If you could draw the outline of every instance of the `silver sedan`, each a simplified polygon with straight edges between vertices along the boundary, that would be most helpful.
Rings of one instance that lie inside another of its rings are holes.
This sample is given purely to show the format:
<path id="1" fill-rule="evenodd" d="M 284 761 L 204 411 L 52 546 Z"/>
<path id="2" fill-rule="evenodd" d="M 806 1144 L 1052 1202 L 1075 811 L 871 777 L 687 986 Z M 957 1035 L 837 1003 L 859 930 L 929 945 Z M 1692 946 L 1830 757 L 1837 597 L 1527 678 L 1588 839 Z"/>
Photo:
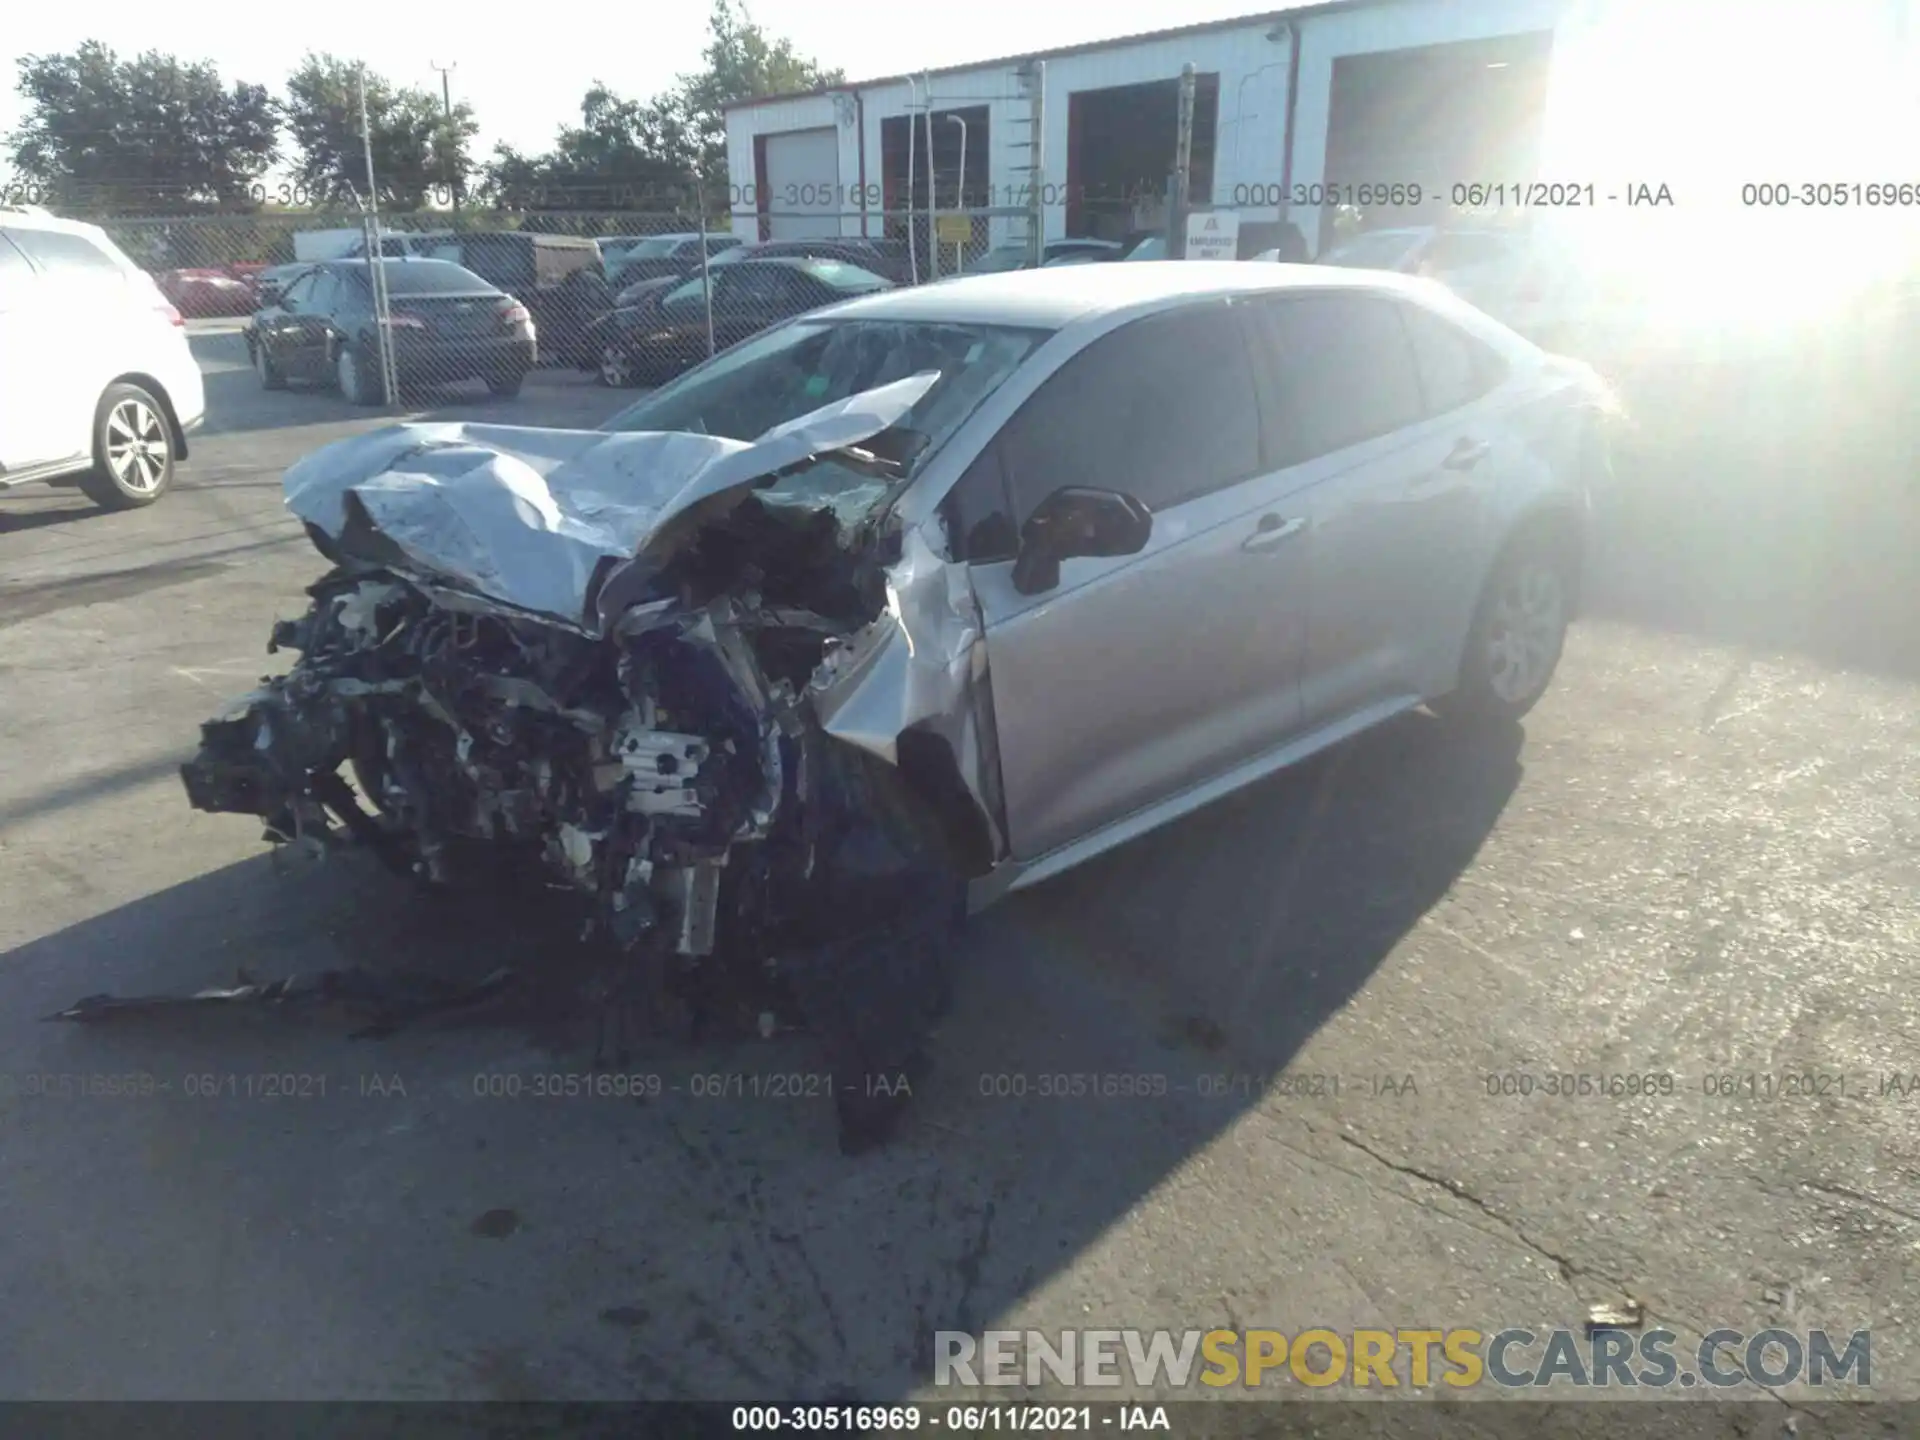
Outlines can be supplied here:
<path id="1" fill-rule="evenodd" d="M 311 588 L 312 610 L 273 633 L 302 660 L 208 725 L 183 778 L 196 807 L 262 815 L 276 838 L 359 840 L 399 867 L 441 885 L 541 872 L 587 899 L 625 973 L 759 991 L 826 1033 L 846 1137 L 876 1133 L 861 1110 L 873 1073 L 910 1065 L 922 1005 L 943 994 L 927 933 L 1012 887 L 1033 883 L 1423 702 L 1474 722 L 1512 723 L 1548 688 L 1580 587 L 1588 485 L 1602 458 L 1604 389 L 1586 366 L 1549 356 L 1428 282 L 1356 271 L 1196 262 L 1029 270 L 873 295 L 800 317 L 723 352 L 591 433 L 476 424 L 402 425 L 317 451 L 287 473 L 287 500 L 335 568 Z M 370 816 L 338 771 L 349 763 Z"/>
<path id="2" fill-rule="evenodd" d="M 720 358 L 608 422 L 619 430 L 708 430 L 747 438 L 808 408 L 776 379 L 826 329 L 894 337 L 962 331 L 975 375 L 949 375 L 910 422 L 932 435 L 891 510 L 952 573 L 925 594 L 961 586 L 977 609 L 984 688 L 966 730 L 978 748 L 957 758 L 999 839 L 987 894 L 1049 876 L 1421 703 L 1471 719 L 1518 719 L 1547 690 L 1578 598 L 1592 482 L 1604 472 L 1605 386 L 1587 365 L 1546 353 L 1432 282 L 1373 272 L 1199 262 L 1164 266 L 1096 266 L 988 276 L 853 301 Z"/>

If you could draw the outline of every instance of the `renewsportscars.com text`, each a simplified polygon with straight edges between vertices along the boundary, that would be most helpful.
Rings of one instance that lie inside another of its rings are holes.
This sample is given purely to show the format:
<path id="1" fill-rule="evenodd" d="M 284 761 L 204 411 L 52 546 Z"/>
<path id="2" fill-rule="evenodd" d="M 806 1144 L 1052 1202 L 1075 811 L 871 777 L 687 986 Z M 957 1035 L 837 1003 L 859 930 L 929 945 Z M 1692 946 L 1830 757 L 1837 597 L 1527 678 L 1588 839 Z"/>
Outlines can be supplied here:
<path id="1" fill-rule="evenodd" d="M 1751 1383 L 1871 1386 L 1871 1331 L 1857 1331 L 1838 1339 L 1825 1331 L 1715 1329 L 1694 1346 L 1668 1329 L 1507 1329 L 1305 1330 L 1290 1336 L 1277 1330 L 1152 1331 L 1120 1330 L 936 1332 L 933 1376 L 936 1386 L 1065 1386 L 1158 1389 L 1257 1387 L 1270 1384 L 1364 1388 L 1432 1387 L 1721 1389 Z"/>

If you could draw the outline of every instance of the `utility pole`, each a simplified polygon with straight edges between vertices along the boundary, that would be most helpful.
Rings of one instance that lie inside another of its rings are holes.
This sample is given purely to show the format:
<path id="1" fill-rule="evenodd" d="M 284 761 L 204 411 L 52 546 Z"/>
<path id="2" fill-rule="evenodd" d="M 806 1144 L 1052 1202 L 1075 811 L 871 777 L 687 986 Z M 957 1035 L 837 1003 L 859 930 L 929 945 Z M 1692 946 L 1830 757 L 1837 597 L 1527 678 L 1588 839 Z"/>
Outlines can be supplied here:
<path id="1" fill-rule="evenodd" d="M 455 157 L 450 90 L 450 74 L 457 66 L 457 61 L 444 66 L 430 60 L 430 67 L 441 74 L 443 83 L 443 109 L 446 150 L 445 155 L 446 177 L 453 212 L 457 217 L 460 207 L 459 187 L 455 171 Z"/>
<path id="2" fill-rule="evenodd" d="M 933 112 L 930 75 L 923 75 L 923 96 L 925 103 L 925 132 L 929 194 L 928 205 L 928 249 L 930 278 L 937 281 L 940 277 L 940 257 L 937 233 L 937 168 L 935 162 Z"/>
<path id="3" fill-rule="evenodd" d="M 1178 94 L 1178 102 L 1175 163 L 1169 186 L 1169 242 L 1167 252 L 1170 259 L 1184 259 L 1187 216 L 1190 205 L 1190 174 L 1192 138 L 1197 82 L 1196 67 L 1189 62 L 1183 66 Z"/>
<path id="4" fill-rule="evenodd" d="M 365 67 L 363 63 L 357 70 L 358 103 L 367 181 L 366 225 L 369 274 L 374 307 L 377 351 L 382 377 L 382 402 L 391 407 L 398 403 L 397 375 L 392 345 L 391 320 L 378 209 L 377 186 L 366 95 Z"/>

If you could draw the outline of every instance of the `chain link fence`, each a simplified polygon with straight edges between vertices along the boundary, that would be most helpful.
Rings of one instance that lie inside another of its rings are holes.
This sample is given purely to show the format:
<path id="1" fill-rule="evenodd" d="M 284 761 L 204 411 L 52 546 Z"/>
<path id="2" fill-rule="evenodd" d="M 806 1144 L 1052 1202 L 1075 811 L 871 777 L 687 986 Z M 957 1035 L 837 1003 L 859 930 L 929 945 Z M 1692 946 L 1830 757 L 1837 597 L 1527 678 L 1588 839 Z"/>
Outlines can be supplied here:
<path id="1" fill-rule="evenodd" d="M 659 384 L 716 352 L 797 314 L 861 294 L 1031 263 L 1022 209 L 983 208 L 936 213 L 652 210 L 414 211 L 378 218 L 377 249 L 386 261 L 377 276 L 369 264 L 375 223 L 357 209 L 343 208 L 187 216 L 93 217 L 189 319 L 242 319 L 250 359 L 268 386 L 328 384 L 375 404 L 406 391 L 477 379 L 509 395 L 535 367 L 575 369 L 614 387 Z"/>

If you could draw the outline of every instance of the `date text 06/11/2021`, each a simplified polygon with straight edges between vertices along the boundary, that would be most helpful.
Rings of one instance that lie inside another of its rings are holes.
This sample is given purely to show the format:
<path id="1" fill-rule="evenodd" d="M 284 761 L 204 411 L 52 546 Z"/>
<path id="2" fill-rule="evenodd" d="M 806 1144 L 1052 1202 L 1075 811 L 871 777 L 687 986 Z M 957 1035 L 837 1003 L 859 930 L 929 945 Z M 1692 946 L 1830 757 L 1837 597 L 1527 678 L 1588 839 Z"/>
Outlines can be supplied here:
<path id="1" fill-rule="evenodd" d="M 735 1433 L 799 1431 L 825 1433 L 909 1433 L 922 1430 L 963 1434 L 1005 1432 L 1047 1434 L 1092 1432 L 1098 1429 L 1171 1431 L 1165 1406 L 1132 1404 L 1078 1405 L 1006 1403 L 945 1406 L 911 1403 L 882 1406 L 734 1406 L 730 1422 Z"/>
<path id="2" fill-rule="evenodd" d="M 179 1076 L 160 1076 L 149 1072 L 25 1073 L 0 1072 L 0 1099 L 71 1100 L 129 1099 L 248 1100 L 280 1102 L 406 1097 L 405 1080 L 397 1073 L 361 1072 L 344 1077 L 321 1072 L 192 1072 Z"/>

